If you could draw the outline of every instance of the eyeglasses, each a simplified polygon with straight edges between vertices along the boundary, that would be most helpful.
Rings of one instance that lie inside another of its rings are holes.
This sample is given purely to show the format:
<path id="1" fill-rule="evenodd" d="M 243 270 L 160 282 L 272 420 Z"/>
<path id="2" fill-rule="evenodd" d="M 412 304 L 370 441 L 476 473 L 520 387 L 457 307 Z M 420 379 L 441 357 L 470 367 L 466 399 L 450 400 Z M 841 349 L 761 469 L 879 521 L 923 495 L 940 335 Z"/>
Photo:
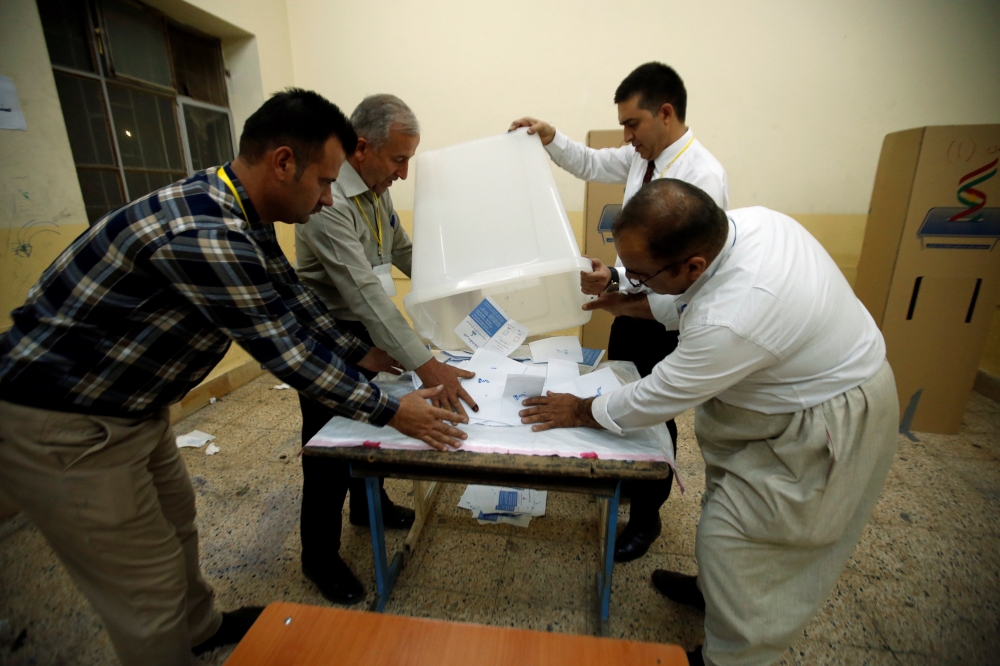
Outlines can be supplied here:
<path id="1" fill-rule="evenodd" d="M 626 269 L 626 277 L 630 284 L 635 288 L 643 287 L 651 280 L 670 268 L 686 263 L 690 258 L 668 264 L 652 275 L 642 280 L 638 281 L 628 276 L 628 273 L 633 272 Z"/>

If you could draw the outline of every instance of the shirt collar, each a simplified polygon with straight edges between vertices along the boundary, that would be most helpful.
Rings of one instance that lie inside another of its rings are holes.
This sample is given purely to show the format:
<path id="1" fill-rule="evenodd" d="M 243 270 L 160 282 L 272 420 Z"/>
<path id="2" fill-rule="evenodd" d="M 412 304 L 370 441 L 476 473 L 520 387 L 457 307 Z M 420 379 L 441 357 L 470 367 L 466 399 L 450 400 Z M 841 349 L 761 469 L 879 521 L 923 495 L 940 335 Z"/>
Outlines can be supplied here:
<path id="1" fill-rule="evenodd" d="M 251 229 L 259 229 L 266 225 L 261 224 L 261 219 L 246 191 L 240 181 L 231 167 L 231 161 L 222 167 L 236 189 L 238 193 L 247 217 L 247 223 Z M 227 185 L 223 181 L 219 187 L 225 192 L 231 193 Z M 237 204 L 234 211 L 242 218 L 242 212 Z"/>
<path id="2" fill-rule="evenodd" d="M 692 128 L 688 128 L 684 135 L 664 149 L 654 161 L 654 178 L 659 176 L 667 167 L 676 156 L 686 147 L 693 136 Z"/>
<path id="3" fill-rule="evenodd" d="M 677 296 L 675 301 L 680 305 L 686 307 L 706 283 L 713 278 L 727 258 L 735 244 L 737 239 L 737 229 L 734 220 L 727 215 L 729 230 L 728 228 L 727 239 L 723 249 L 706 270 L 684 293 Z"/>
<path id="4" fill-rule="evenodd" d="M 360 176 L 350 163 L 345 160 L 341 168 L 337 182 L 346 197 L 353 197 L 368 192 L 369 188 L 364 182 Z"/>

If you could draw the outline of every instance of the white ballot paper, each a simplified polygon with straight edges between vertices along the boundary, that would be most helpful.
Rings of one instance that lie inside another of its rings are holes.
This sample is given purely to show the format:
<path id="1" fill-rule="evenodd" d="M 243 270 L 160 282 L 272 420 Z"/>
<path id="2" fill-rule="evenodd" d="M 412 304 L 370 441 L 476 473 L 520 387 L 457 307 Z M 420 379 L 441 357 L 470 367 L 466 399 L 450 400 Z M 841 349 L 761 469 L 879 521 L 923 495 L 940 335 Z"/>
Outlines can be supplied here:
<path id="1" fill-rule="evenodd" d="M 553 387 L 557 387 L 574 380 L 580 377 L 579 366 L 576 362 L 554 359 L 547 363 L 548 370 L 542 392 L 544 396 L 548 391 L 552 391 Z"/>
<path id="2" fill-rule="evenodd" d="M 200 448 L 217 437 L 199 430 L 194 430 L 186 434 L 177 436 L 176 439 L 176 444 L 178 448 L 192 447 L 193 448 Z"/>
<path id="3" fill-rule="evenodd" d="M 508 316 L 492 298 L 488 297 L 476 306 L 472 311 L 454 330 L 470 349 L 477 350 L 483 348 L 498 352 L 506 356 L 512 353 L 524 341 L 528 334 L 528 329 Z"/>
<path id="4" fill-rule="evenodd" d="M 502 418 L 502 398 L 508 375 L 522 375 L 525 371 L 525 366 L 491 349 L 477 349 L 470 360 L 458 366 L 476 373 L 476 377 L 461 380 L 462 385 L 479 406 L 479 412 L 469 412 L 470 423 L 497 425 L 511 425 Z"/>
<path id="5" fill-rule="evenodd" d="M 546 363 L 553 359 L 583 363 L 583 354 L 579 339 L 575 336 L 556 336 L 535 341 L 529 343 L 533 363 Z"/>
<path id="6" fill-rule="evenodd" d="M 600 396 L 622 387 L 611 368 L 605 367 L 550 389 L 555 393 L 569 393 L 583 399 Z"/>
<path id="7" fill-rule="evenodd" d="M 468 485 L 458 504 L 460 508 L 469 509 L 480 524 L 493 523 L 505 523 L 527 528 L 532 516 L 543 516 L 545 512 L 547 492 L 530 489 L 474 485 Z"/>
<path id="8" fill-rule="evenodd" d="M 546 380 L 545 377 L 525 374 L 507 376 L 501 400 L 500 420 L 509 425 L 521 425 L 521 418 L 518 413 L 523 408 L 522 401 L 530 397 L 537 397 L 542 395 L 542 389 Z"/>

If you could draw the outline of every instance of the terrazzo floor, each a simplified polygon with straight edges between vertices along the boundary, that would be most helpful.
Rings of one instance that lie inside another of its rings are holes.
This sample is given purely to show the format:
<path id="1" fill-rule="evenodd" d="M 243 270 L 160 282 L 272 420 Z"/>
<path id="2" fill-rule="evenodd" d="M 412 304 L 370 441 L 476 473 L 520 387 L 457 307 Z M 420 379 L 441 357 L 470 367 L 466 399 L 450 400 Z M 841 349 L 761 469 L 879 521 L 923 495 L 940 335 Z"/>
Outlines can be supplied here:
<path id="1" fill-rule="evenodd" d="M 886 487 L 861 541 L 832 594 L 780 664 L 1000 664 L 1000 405 L 974 392 L 959 436 L 919 434 L 919 443 L 902 437 Z M 216 435 L 222 453 L 209 457 L 196 448 L 183 452 L 198 498 L 202 567 L 222 609 L 281 600 L 321 605 L 328 604 L 299 571 L 298 509 L 302 474 L 298 458 L 300 420 L 295 392 L 273 390 L 278 381 L 266 374 L 174 426 L 177 434 L 199 429 Z M 512 526 L 481 526 L 456 506 L 463 486 L 444 486 L 415 552 L 402 573 L 387 610 L 391 613 L 569 633 L 593 633 L 594 578 L 598 565 L 596 503 L 586 496 L 549 493 L 547 515 L 524 529 Z M 117 662 L 102 624 L 70 580 L 40 534 L 22 514 L 0 522 L 0 664 L 113 664 Z M 703 464 L 693 436 L 693 413 L 679 417 L 679 467 L 688 492 L 674 492 L 661 511 L 665 531 L 645 558 L 615 567 L 611 615 L 612 636 L 637 640 L 678 643 L 690 650 L 703 641 L 702 614 L 664 599 L 651 587 L 650 574 L 656 567 L 695 573 L 694 540 L 703 486 Z M 342 554 L 373 596 L 374 578 L 368 530 L 350 526 L 345 514 Z M 397 503 L 411 503 L 411 483 L 389 480 L 386 487 Z M 231 647 L 202 657 L 203 664 L 223 664 Z M 389 553 L 401 546 L 402 533 L 388 533 Z"/>

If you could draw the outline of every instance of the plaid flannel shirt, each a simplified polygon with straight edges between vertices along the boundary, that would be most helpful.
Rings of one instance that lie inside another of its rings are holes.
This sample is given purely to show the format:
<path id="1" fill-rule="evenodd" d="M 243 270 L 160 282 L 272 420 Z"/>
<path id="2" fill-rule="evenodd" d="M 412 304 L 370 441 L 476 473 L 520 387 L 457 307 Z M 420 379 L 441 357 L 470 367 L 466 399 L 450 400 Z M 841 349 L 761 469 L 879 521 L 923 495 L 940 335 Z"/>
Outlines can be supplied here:
<path id="1" fill-rule="evenodd" d="M 26 303 L 12 312 L 13 326 L 0 339 L 0 399 L 46 409 L 118 416 L 150 414 L 179 400 L 208 374 L 235 341 L 279 379 L 343 416 L 380 425 L 387 423 L 398 409 L 398 401 L 367 382 L 353 367 L 370 349 L 350 333 L 339 331 L 327 309 L 299 280 L 279 247 L 273 225 L 263 223 L 229 165 L 224 167 L 241 196 L 248 220 L 244 220 L 238 203 L 217 173 L 218 167 L 199 172 L 110 213 L 71 243 L 29 292 Z"/>

